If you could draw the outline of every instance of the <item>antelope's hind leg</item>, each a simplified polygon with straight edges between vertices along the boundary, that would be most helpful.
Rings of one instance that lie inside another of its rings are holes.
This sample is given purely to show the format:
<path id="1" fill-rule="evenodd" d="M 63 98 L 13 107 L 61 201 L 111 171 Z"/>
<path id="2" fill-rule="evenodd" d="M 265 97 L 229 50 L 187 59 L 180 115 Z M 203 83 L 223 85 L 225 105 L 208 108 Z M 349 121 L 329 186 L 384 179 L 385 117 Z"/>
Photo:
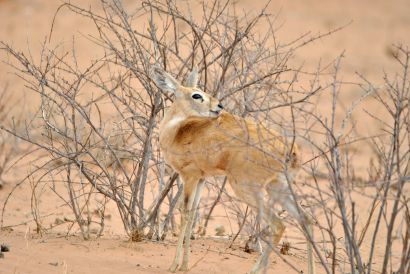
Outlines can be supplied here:
<path id="1" fill-rule="evenodd" d="M 273 249 L 280 241 L 282 237 L 285 230 L 285 226 L 280 218 L 276 214 L 274 211 L 273 203 L 270 196 L 266 202 L 261 191 L 258 196 L 259 196 L 259 213 L 269 226 L 268 234 L 267 245 L 265 249 L 262 253 L 258 260 L 252 268 L 251 273 L 266 273 L 268 268 L 269 260 L 270 255 Z"/>
<path id="2" fill-rule="evenodd" d="M 313 223 L 312 219 L 296 202 L 288 187 L 287 182 L 280 182 L 281 184 L 276 186 L 270 190 L 271 193 L 277 193 L 274 195 L 279 195 L 278 199 L 283 208 L 288 212 L 288 214 L 298 221 L 302 228 L 307 234 L 306 240 L 307 244 L 308 269 L 308 274 L 316 274 L 315 268 L 312 243 L 313 239 Z"/>
<path id="3" fill-rule="evenodd" d="M 253 267 L 250 273 L 252 274 L 261 273 L 267 273 L 267 270 L 269 262 L 269 258 L 271 253 L 273 249 L 280 241 L 285 230 L 285 226 L 282 221 L 278 216 L 272 212 L 266 212 L 265 215 L 268 222 L 271 230 L 268 240 L 267 246 L 263 252 L 258 259 L 258 260 Z"/>

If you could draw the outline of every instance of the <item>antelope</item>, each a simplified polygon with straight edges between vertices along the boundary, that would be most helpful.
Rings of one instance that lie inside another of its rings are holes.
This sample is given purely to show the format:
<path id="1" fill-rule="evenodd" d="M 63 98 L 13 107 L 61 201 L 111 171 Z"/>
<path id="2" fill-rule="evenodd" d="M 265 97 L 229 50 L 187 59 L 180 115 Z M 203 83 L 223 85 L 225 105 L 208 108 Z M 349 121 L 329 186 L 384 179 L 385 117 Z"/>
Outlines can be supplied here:
<path id="1" fill-rule="evenodd" d="M 159 126 L 159 134 L 160 148 L 163 154 L 165 162 L 171 166 L 179 175 L 183 182 L 184 189 L 183 198 L 183 220 L 177 246 L 175 258 L 170 268 L 171 272 L 188 270 L 190 247 L 190 239 L 194 219 L 204 185 L 203 179 L 210 176 L 226 176 L 236 196 L 252 208 L 257 211 L 259 217 L 266 221 L 270 228 L 272 235 L 270 242 L 253 267 L 251 273 L 266 272 L 269 256 L 273 248 L 273 244 L 278 244 L 285 229 L 285 225 L 273 211 L 274 204 L 278 203 L 311 234 L 312 224 L 311 220 L 297 204 L 291 194 L 288 181 L 293 179 L 300 168 L 300 157 L 298 147 L 294 144 L 290 149 L 285 137 L 262 124 L 249 119 L 242 118 L 226 112 L 219 100 L 197 88 L 198 72 L 196 68 L 191 72 L 183 86 L 174 78 L 160 68 L 155 66 L 152 71 L 152 77 L 158 88 L 173 93 L 175 98 L 172 104 L 166 112 Z M 311 242 L 307 239 L 308 251 L 308 274 L 314 274 L 313 251 Z M 183 252 L 182 264 L 180 263 Z"/>

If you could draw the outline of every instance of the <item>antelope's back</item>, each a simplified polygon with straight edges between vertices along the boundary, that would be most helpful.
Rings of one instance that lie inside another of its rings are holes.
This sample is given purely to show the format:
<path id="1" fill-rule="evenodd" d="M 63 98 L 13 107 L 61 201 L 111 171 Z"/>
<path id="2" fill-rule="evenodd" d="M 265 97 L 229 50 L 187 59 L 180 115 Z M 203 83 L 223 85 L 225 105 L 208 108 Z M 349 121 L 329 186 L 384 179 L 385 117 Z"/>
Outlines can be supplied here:
<path id="1" fill-rule="evenodd" d="M 180 163 L 187 164 L 190 160 L 199 168 L 204 175 L 215 175 L 250 176 L 255 179 L 263 179 L 272 175 L 272 173 L 283 171 L 285 164 L 293 171 L 299 168 L 299 158 L 297 146 L 291 143 L 278 133 L 267 127 L 263 123 L 259 123 L 223 112 L 218 118 L 210 118 L 192 117 L 185 120 L 180 126 L 175 135 L 174 144 L 176 153 L 181 158 Z"/>

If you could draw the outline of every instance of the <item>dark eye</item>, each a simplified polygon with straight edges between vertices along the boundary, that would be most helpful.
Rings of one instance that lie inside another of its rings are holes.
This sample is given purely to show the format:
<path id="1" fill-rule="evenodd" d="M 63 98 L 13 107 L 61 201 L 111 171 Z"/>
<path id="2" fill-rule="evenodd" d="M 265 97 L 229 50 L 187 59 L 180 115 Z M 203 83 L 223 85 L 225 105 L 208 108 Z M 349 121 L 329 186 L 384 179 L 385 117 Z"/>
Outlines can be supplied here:
<path id="1" fill-rule="evenodd" d="M 196 93 L 192 95 L 192 98 L 195 99 L 203 99 L 201 95 Z"/>

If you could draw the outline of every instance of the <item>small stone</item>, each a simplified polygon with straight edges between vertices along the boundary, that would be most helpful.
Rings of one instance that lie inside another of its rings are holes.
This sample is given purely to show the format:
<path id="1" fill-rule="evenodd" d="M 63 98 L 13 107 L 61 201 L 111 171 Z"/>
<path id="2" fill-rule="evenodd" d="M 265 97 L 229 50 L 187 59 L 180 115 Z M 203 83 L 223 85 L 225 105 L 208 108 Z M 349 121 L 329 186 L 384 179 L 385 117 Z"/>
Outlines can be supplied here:
<path id="1" fill-rule="evenodd" d="M 219 226 L 215 228 L 215 233 L 216 231 L 215 235 L 218 236 L 224 236 L 225 234 L 225 229 L 223 225 L 219 225 Z"/>
<path id="2" fill-rule="evenodd" d="M 64 223 L 65 222 L 61 219 L 57 217 L 56 219 L 55 217 L 54 224 L 56 225 L 60 225 Z"/>
<path id="3" fill-rule="evenodd" d="M 10 250 L 9 246 L 5 244 L 2 244 L 0 249 L 2 253 L 3 252 L 9 252 Z"/>
<path id="4" fill-rule="evenodd" d="M 289 255 L 289 253 L 290 247 L 291 247 L 289 242 L 283 242 L 282 247 L 281 245 L 280 253 L 283 255 Z"/>

